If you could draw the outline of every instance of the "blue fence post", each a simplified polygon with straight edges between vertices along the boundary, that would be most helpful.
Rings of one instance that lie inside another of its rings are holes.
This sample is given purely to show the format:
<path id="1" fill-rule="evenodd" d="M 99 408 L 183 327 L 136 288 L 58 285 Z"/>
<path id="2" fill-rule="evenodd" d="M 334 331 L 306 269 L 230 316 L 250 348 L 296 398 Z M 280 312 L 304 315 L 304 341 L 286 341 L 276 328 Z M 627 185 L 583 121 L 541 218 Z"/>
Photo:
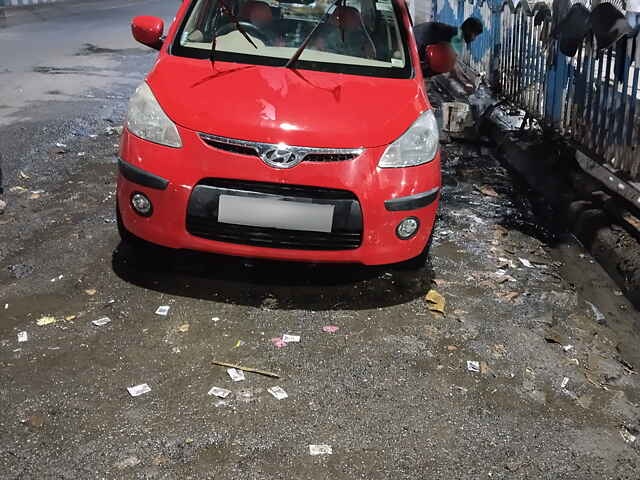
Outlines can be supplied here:
<path id="1" fill-rule="evenodd" d="M 547 72 L 546 78 L 545 107 L 544 117 L 548 124 L 552 126 L 557 126 L 561 120 L 562 110 L 562 100 L 564 92 L 568 79 L 568 60 L 566 56 L 561 53 L 556 49 L 555 54 L 554 65 Z"/>

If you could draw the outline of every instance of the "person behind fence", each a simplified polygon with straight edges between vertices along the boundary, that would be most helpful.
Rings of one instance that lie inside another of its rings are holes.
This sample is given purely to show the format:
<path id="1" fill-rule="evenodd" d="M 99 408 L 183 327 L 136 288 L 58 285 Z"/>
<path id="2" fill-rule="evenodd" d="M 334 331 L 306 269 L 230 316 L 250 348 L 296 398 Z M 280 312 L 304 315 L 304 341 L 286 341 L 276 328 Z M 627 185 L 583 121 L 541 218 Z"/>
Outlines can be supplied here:
<path id="1" fill-rule="evenodd" d="M 449 43 L 458 56 L 461 57 L 465 46 L 474 41 L 483 31 L 483 24 L 477 17 L 469 17 L 458 27 L 438 22 L 427 22 L 418 24 L 413 27 L 414 34 L 420 57 L 421 62 L 424 67 L 426 48 L 427 46 L 441 43 Z M 474 88 L 464 74 L 459 65 L 457 65 L 450 74 L 463 85 L 466 91 L 470 93 Z"/>

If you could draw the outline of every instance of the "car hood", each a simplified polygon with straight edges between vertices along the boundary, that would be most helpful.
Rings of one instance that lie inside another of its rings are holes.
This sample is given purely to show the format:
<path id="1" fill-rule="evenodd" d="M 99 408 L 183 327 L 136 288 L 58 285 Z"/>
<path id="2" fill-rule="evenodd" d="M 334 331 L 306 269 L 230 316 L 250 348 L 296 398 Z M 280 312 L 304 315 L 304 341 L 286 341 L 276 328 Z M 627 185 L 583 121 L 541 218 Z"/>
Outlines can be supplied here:
<path id="1" fill-rule="evenodd" d="M 390 79 L 263 66 L 217 62 L 214 67 L 209 62 L 166 55 L 160 58 L 147 80 L 162 108 L 173 121 L 184 128 L 225 137 L 267 143 L 285 143 L 298 146 L 341 148 L 371 147 L 389 144 L 399 137 L 413 122 L 420 113 L 429 107 L 422 88 L 415 79 Z"/>

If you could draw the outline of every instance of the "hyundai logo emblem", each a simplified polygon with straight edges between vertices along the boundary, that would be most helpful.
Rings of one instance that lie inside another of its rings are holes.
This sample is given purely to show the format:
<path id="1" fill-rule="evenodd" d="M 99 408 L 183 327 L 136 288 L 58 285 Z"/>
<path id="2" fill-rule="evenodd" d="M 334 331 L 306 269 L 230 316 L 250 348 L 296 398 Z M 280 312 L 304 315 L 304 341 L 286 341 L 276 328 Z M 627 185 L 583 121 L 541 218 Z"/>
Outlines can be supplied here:
<path id="1" fill-rule="evenodd" d="M 266 164 L 276 168 L 284 169 L 293 167 L 302 162 L 304 155 L 300 152 L 298 152 L 293 148 L 286 145 L 279 145 L 276 147 L 269 147 L 260 152 L 260 157 Z"/>

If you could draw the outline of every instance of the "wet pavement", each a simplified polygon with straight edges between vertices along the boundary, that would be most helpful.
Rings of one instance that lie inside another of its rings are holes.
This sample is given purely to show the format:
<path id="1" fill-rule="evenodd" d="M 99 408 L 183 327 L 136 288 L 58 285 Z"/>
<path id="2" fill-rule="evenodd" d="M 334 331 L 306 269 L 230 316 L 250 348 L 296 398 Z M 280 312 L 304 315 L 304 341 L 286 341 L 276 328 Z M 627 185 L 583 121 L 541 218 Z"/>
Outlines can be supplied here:
<path id="1" fill-rule="evenodd" d="M 0 113 L 6 210 L 0 221 L 0 478 L 31 478 L 308 478 L 383 479 L 462 478 L 636 479 L 640 470 L 640 400 L 638 315 L 599 266 L 567 235 L 547 207 L 503 167 L 489 146 L 451 142 L 443 145 L 443 198 L 430 264 L 420 272 L 350 266 L 285 264 L 182 252 L 153 268 L 140 263 L 119 240 L 115 225 L 114 202 L 117 142 L 127 98 L 153 62 L 154 54 L 122 39 L 116 27 L 117 49 L 104 31 L 104 42 L 87 44 L 81 37 L 58 62 L 40 63 L 50 69 L 16 74 L 14 81 L 40 74 L 49 91 L 67 89 L 64 98 L 13 102 L 9 113 Z M 277 372 L 279 380 L 248 372 L 244 381 L 235 383 L 215 360 Z M 86 57 L 105 80 L 97 86 L 66 70 L 73 63 L 84 67 Z M 430 311 L 425 296 L 433 288 L 445 298 L 444 315 Z M 277 348 L 272 340 L 285 334 L 300 335 L 300 342 Z M 309 445 L 331 445 L 331 455 L 310 456 Z M 133 398 L 126 388 L 146 383 L 151 391 Z M 206 394 L 214 385 L 232 391 L 225 399 Z M 278 384 L 289 396 L 279 401 L 266 390 Z M 167 10 L 169 2 L 143 2 L 150 9 Z M 0 29 L 0 37 L 13 34 L 24 25 Z M 170 306 L 167 316 L 154 314 L 158 306 Z M 91 323 L 106 316 L 112 321 L 100 327 Z M 28 340 L 19 343 L 19 333 L 27 332 Z"/>

